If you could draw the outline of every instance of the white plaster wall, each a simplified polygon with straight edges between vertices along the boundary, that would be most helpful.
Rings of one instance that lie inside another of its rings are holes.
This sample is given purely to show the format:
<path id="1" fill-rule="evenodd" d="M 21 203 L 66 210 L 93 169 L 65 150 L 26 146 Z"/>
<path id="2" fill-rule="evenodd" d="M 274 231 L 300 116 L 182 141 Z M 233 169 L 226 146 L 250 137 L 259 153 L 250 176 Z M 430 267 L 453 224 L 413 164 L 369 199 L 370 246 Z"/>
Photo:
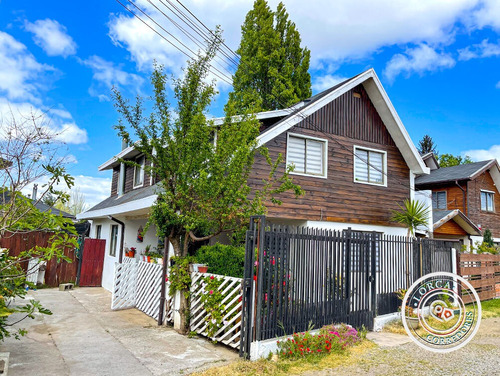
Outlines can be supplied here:
<path id="1" fill-rule="evenodd" d="M 304 225 L 311 227 L 327 229 L 339 231 L 346 230 L 350 227 L 354 231 L 360 231 L 369 232 L 374 231 L 383 233 L 387 235 L 407 236 L 407 229 L 400 227 L 383 226 L 362 224 L 346 223 L 331 222 L 323 221 L 306 221 Z"/>
<path id="2" fill-rule="evenodd" d="M 105 252 L 103 269 L 102 280 L 102 286 L 107 290 L 111 291 L 113 287 L 114 267 L 114 263 L 118 261 L 121 235 L 121 226 L 119 225 L 117 249 L 116 256 L 110 256 L 109 252 L 110 248 L 110 243 L 111 225 L 118 223 L 107 219 L 95 219 L 92 224 L 91 231 L 90 230 L 91 237 L 95 238 L 96 234 L 96 226 L 101 224 L 101 238 L 106 240 Z"/>
<path id="3" fill-rule="evenodd" d="M 90 233 L 91 237 L 96 238 L 96 225 L 102 225 L 101 234 L 101 239 L 106 239 L 106 244 L 102 280 L 102 286 L 109 291 L 112 291 L 114 282 L 114 274 L 115 262 L 119 262 L 119 255 L 122 227 L 115 222 L 108 219 L 93 219 Z M 142 243 L 137 242 L 137 234 L 140 225 L 144 229 L 147 221 L 146 219 L 128 220 L 118 217 L 115 217 L 125 223 L 124 248 L 129 247 L 127 248 L 136 247 L 136 258 L 139 258 L 141 254 L 145 251 L 146 245 L 150 244 L 152 248 L 158 246 L 158 239 L 156 235 L 156 228 L 152 225 L 145 235 Z M 110 253 L 110 243 L 111 225 L 114 224 L 118 225 L 118 239 L 116 255 L 111 257 Z"/>
<path id="4" fill-rule="evenodd" d="M 419 202 L 423 203 L 425 207 L 429 208 L 429 212 L 427 220 L 427 226 L 420 226 L 416 229 L 423 232 L 427 231 L 433 234 L 433 221 L 432 194 L 432 190 L 424 190 L 420 191 L 414 191 L 414 199 Z"/>

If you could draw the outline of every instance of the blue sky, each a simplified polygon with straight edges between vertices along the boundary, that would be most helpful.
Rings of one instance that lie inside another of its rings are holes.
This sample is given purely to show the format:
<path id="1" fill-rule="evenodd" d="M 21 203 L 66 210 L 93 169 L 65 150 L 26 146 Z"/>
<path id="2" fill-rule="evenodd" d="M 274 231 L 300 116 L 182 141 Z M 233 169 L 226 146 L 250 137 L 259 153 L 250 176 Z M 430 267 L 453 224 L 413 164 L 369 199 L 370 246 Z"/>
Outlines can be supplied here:
<path id="1" fill-rule="evenodd" d="M 315 0 L 304 9 L 303 1 L 285 1 L 286 7 L 302 36 L 303 44 L 311 49 L 311 71 L 314 92 L 318 92 L 371 67 L 375 69 L 415 144 L 425 134 L 431 135 L 441 153 L 466 154 L 477 160 L 500 157 L 500 0 L 379 0 L 375 1 L 365 0 Z M 153 59 L 163 63 L 169 72 L 178 77 L 186 58 L 127 12 L 114 0 L 81 2 L 65 1 L 0 1 L 0 111 L 4 117 L 9 108 L 20 114 L 32 108 L 51 113 L 50 126 L 61 133 L 61 137 L 67 144 L 67 154 L 72 162 L 67 166 L 91 205 L 109 195 L 110 172 L 97 172 L 97 167 L 120 149 L 120 143 L 112 127 L 118 117 L 109 96 L 111 87 L 116 86 L 128 97 L 148 93 L 148 79 Z M 236 51 L 240 37 L 240 26 L 254 1 L 199 0 L 182 2 L 211 28 L 220 23 L 228 45 Z M 167 29 L 194 49 L 193 43 L 188 40 L 145 0 L 138 0 L 137 4 Z M 220 92 L 210 114 L 219 115 L 231 87 L 222 83 L 218 85 Z M 152 0 L 159 7 L 163 7 L 159 0 Z M 278 1 L 270 1 L 274 10 Z"/>

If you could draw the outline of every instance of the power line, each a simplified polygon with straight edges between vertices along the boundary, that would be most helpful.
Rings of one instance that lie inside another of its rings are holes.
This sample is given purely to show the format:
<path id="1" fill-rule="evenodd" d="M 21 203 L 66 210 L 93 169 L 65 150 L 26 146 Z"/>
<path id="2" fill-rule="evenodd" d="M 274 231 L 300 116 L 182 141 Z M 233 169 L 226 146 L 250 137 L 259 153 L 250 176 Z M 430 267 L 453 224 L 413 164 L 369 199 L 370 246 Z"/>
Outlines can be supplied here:
<path id="1" fill-rule="evenodd" d="M 159 32 L 145 21 L 129 8 L 119 0 L 114 0 L 118 3 L 125 9 L 129 12 L 136 18 L 162 38 L 164 40 L 178 50 L 183 54 L 188 57 L 189 60 L 194 60 L 192 56 L 191 56 L 176 45 Z M 232 83 L 226 78 L 221 77 L 220 75 L 211 71 L 213 74 L 223 81 L 232 86 Z M 169 34 L 164 28 L 159 25 L 162 29 Z M 218 71 L 216 68 L 212 67 L 212 69 Z M 226 75 L 221 73 L 223 77 Z M 147 15 L 150 19 L 152 18 Z M 132 3 L 134 6 L 136 5 Z"/>

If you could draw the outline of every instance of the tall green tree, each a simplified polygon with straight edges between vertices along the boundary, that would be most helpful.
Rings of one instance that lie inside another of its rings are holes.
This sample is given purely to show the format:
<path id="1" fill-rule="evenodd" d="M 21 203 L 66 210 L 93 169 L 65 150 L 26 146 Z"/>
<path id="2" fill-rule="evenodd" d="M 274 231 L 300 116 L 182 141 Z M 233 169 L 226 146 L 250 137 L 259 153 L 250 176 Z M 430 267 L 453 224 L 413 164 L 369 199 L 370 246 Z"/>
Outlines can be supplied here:
<path id="1" fill-rule="evenodd" d="M 241 28 L 242 34 L 240 45 L 237 51 L 240 56 L 240 62 L 233 78 L 233 85 L 234 91 L 229 94 L 229 103 L 234 106 L 238 112 L 250 109 L 257 111 L 264 111 L 282 109 L 311 96 L 311 78 L 308 72 L 310 61 L 310 52 L 306 47 L 302 48 L 300 35 L 294 23 L 291 21 L 283 3 L 279 3 L 276 12 L 273 12 L 265 0 L 256 0 L 252 9 L 247 13 L 245 21 Z"/>
<path id="2" fill-rule="evenodd" d="M 418 150 L 421 155 L 424 155 L 431 152 L 437 155 L 436 146 L 432 139 L 429 135 L 424 135 L 422 139 L 419 142 Z"/>
<path id="3" fill-rule="evenodd" d="M 451 154 L 440 154 L 438 160 L 439 160 L 439 164 L 441 168 L 446 167 L 459 166 L 457 165 L 468 164 L 473 163 L 472 159 L 468 156 L 463 157 L 458 155 L 459 156 L 455 156 Z"/>
<path id="4" fill-rule="evenodd" d="M 172 111 L 167 98 L 168 78 L 157 65 L 152 73 L 153 101 L 151 114 L 147 116 L 140 98 L 133 107 L 115 90 L 116 107 L 122 116 L 116 128 L 120 136 L 152 162 L 145 167 L 146 171 L 160 180 L 156 201 L 152 208 L 148 224 L 155 224 L 159 236 L 167 238 L 173 246 L 176 257 L 188 257 L 189 244 L 207 240 L 223 232 L 237 231 L 248 224 L 249 216 L 256 214 L 264 214 L 266 210 L 265 203 L 269 200 L 279 203 L 276 195 L 289 190 L 301 195 L 302 190 L 294 184 L 289 176 L 290 168 L 286 168 L 280 155 L 276 161 L 271 161 L 267 149 L 261 147 L 258 151 L 266 157 L 270 172 L 261 190 L 253 191 L 247 183 L 257 149 L 256 137 L 259 133 L 259 123 L 254 116 L 243 114 L 237 123 L 231 120 L 235 114 L 233 106 L 228 104 L 225 123 L 217 127 L 206 118 L 206 111 L 216 93 L 214 84 L 205 82 L 211 63 L 220 42 L 220 34 L 216 33 L 206 52 L 199 55 L 197 60 L 189 62 L 184 77 L 173 81 L 177 107 Z M 187 305 L 186 294 L 181 294 L 181 333 L 186 330 Z M 135 162 L 124 160 L 124 163 L 135 166 Z M 128 128 L 138 140 L 134 142 Z"/>

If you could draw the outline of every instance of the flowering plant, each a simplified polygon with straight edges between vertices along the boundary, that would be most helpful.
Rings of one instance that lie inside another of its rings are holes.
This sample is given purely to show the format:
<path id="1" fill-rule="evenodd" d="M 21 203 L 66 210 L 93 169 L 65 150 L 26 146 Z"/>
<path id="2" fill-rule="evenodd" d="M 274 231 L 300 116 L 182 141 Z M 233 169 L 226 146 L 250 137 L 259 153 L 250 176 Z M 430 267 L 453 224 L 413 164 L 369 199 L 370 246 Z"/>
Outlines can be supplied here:
<path id="1" fill-rule="evenodd" d="M 318 334 L 312 334 L 308 331 L 300 333 L 294 333 L 292 337 L 278 342 L 278 355 L 283 358 L 292 359 L 302 358 L 312 356 L 322 356 L 334 352 L 338 353 L 362 340 L 360 333 L 354 328 L 344 324 L 336 326 L 332 325 L 326 326 L 321 329 Z"/>
<path id="2" fill-rule="evenodd" d="M 207 325 L 207 333 L 209 337 L 213 338 L 216 332 L 220 329 L 223 319 L 223 313 L 226 307 L 222 304 L 223 296 L 219 288 L 223 281 L 224 280 L 211 276 L 207 276 L 203 278 L 204 290 L 205 293 L 201 295 L 201 301 L 206 312 L 205 318 Z"/>

